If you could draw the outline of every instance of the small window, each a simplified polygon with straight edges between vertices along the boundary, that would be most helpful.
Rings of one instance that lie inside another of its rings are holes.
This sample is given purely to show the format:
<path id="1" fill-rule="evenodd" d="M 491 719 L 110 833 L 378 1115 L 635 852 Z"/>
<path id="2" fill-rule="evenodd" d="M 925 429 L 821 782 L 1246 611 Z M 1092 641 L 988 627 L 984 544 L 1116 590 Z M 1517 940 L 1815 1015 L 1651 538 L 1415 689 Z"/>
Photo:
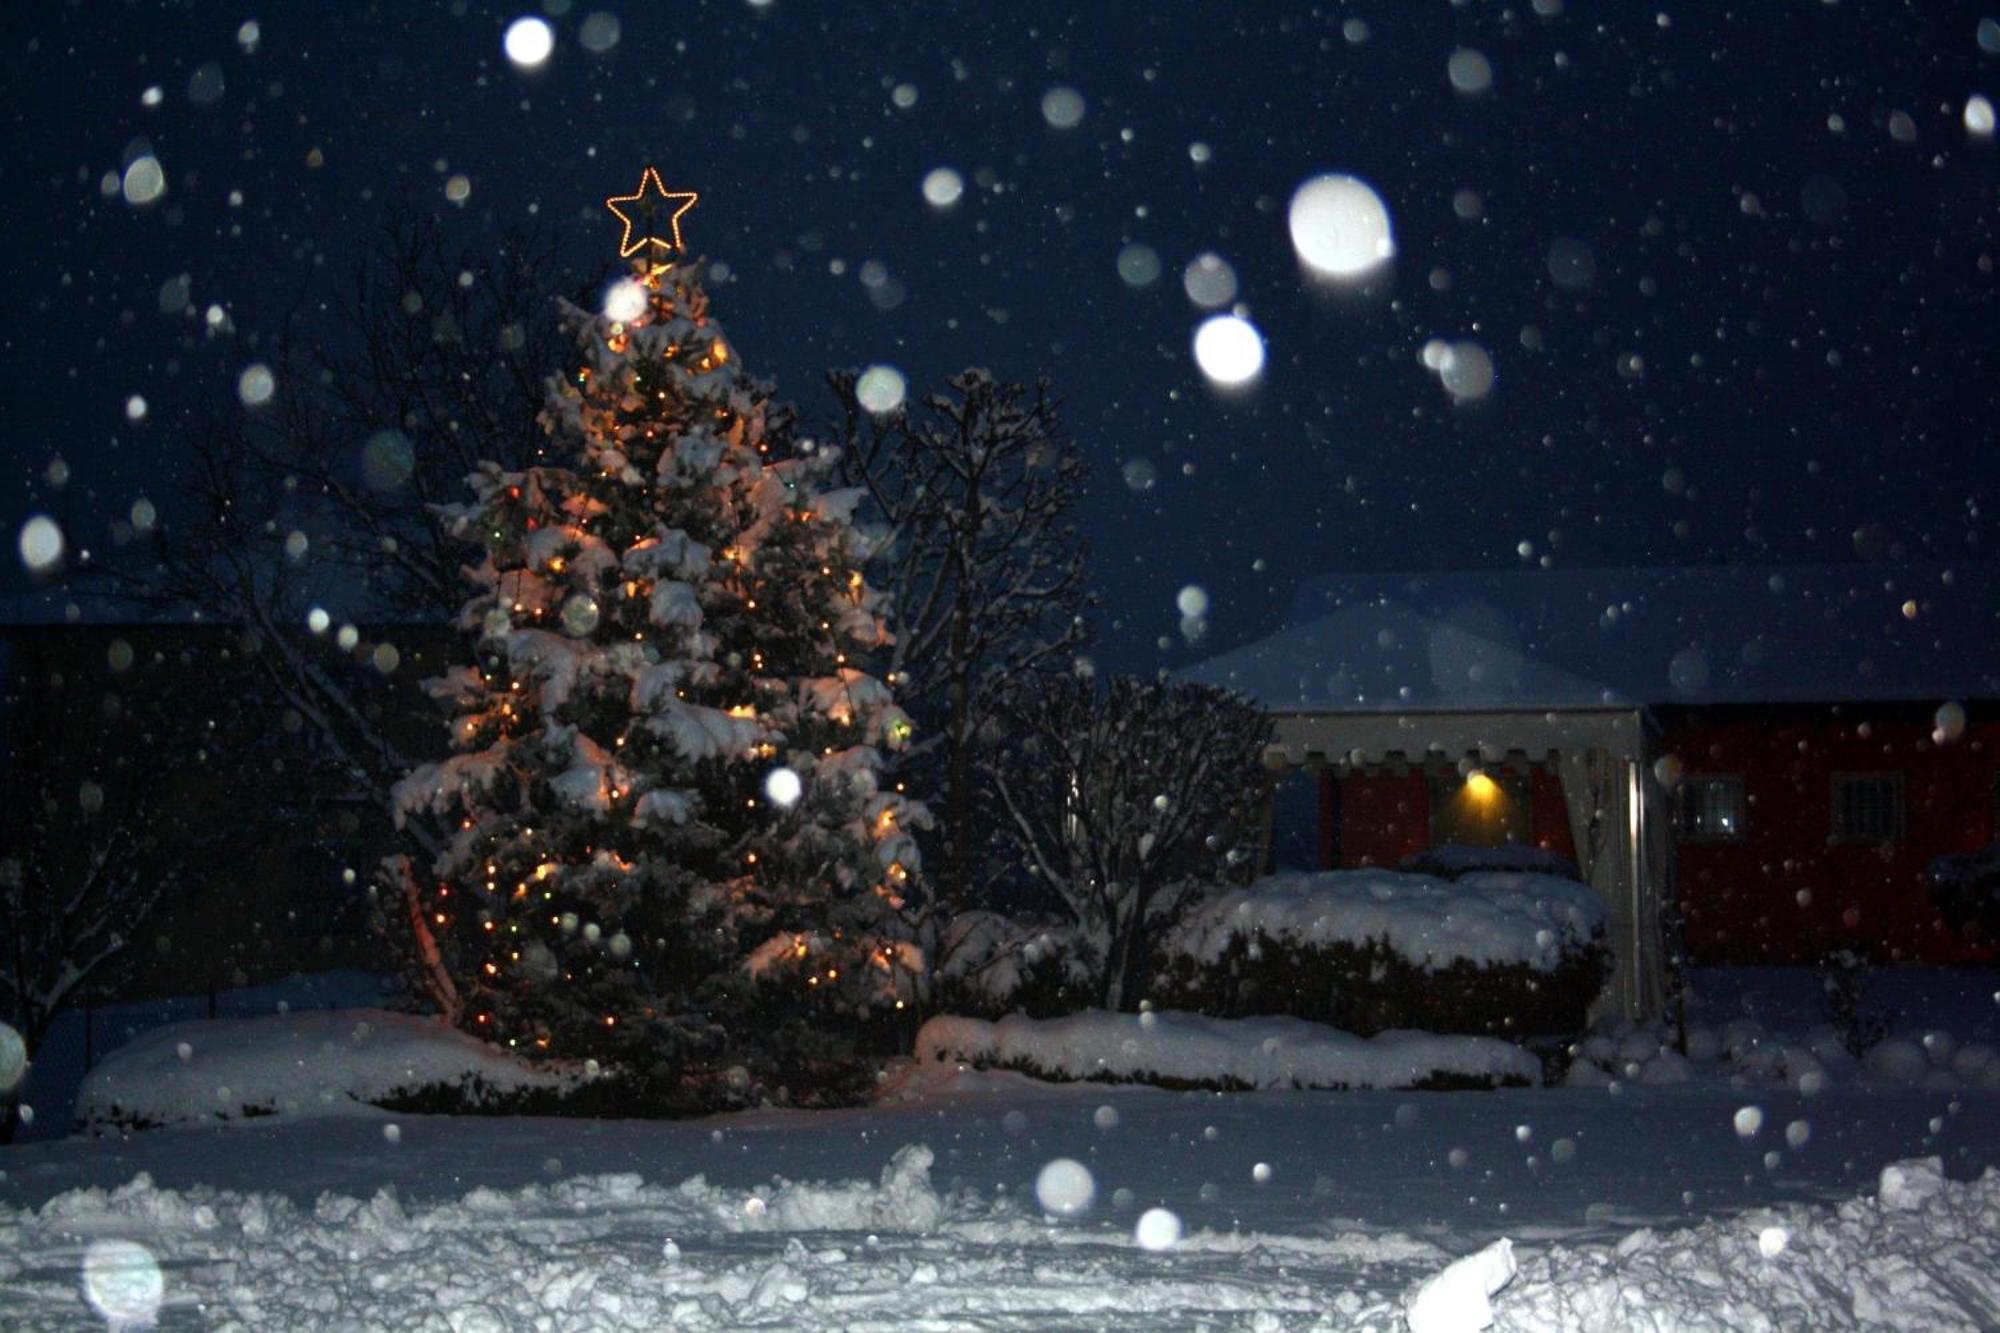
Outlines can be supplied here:
<path id="1" fill-rule="evenodd" d="M 1833 778 L 1831 809 L 1831 836 L 1834 841 L 1844 843 L 1879 843 L 1900 841 L 1904 834 L 1903 780 L 1900 774 L 1839 774 Z"/>
<path id="2" fill-rule="evenodd" d="M 1745 798 L 1742 778 L 1733 776 L 1689 776 L 1676 791 L 1676 828 L 1683 840 L 1739 840 L 1745 836 Z"/>

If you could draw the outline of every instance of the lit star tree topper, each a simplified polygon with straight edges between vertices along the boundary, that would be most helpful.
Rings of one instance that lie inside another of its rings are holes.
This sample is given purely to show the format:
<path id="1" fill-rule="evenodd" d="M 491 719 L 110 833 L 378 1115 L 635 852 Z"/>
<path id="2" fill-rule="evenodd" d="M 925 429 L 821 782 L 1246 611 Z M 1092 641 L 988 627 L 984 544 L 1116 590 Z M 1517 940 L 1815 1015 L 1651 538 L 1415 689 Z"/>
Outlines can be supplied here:
<path id="1" fill-rule="evenodd" d="M 648 165 L 644 170 L 637 190 L 633 194 L 608 198 L 605 205 L 624 226 L 619 252 L 621 258 L 654 258 L 684 250 L 679 220 L 696 205 L 700 196 L 695 192 L 668 191 L 655 167 Z M 663 216 L 665 222 L 664 235 L 660 224 Z"/>
<path id="2" fill-rule="evenodd" d="M 656 219 L 635 247 L 635 220 L 660 181 L 649 167 L 636 194 L 610 200 L 634 276 L 614 284 L 601 311 L 565 307 L 580 362 L 552 382 L 544 416 L 549 464 L 511 472 L 489 464 L 471 478 L 473 498 L 445 511 L 452 530 L 485 548 L 459 622 L 472 641 L 471 661 L 429 684 L 450 713 L 451 756 L 414 771 L 398 790 L 403 809 L 427 809 L 455 830 L 410 913 L 427 967 L 451 976 L 449 1011 L 469 1030 L 531 1054 L 590 1059 L 713 1105 L 781 1083 L 794 1101 L 828 1085 L 820 1070 L 891 1034 L 924 966 L 903 914 L 919 866 L 912 831 L 929 823 L 924 807 L 883 776 L 883 753 L 908 739 L 910 720 L 870 667 L 889 640 L 879 598 L 860 570 L 867 543 L 852 522 L 860 491 L 833 489 L 835 454 L 796 436 L 794 414 L 746 372 L 710 311 L 697 263 L 667 262 Z M 695 199 L 659 189 L 668 230 Z"/>

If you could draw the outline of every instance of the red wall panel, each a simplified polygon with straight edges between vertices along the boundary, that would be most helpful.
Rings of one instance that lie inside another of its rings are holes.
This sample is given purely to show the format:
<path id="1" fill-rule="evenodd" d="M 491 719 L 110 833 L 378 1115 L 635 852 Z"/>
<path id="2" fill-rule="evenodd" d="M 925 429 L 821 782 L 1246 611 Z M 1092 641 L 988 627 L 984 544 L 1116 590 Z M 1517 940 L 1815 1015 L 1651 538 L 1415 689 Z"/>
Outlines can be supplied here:
<path id="1" fill-rule="evenodd" d="M 1429 801 L 1427 780 L 1419 770 L 1400 775 L 1387 773 L 1351 775 L 1343 779 L 1338 807 L 1341 824 L 1340 859 L 1343 866 L 1396 866 L 1405 857 L 1424 850 L 1429 844 Z"/>
<path id="2" fill-rule="evenodd" d="M 1988 958 L 1987 950 L 1947 930 L 1932 908 L 1924 873 L 1932 856 L 1975 850 L 1994 839 L 1994 785 L 2000 723 L 1978 723 L 1953 743 L 1934 744 L 1929 716 L 1908 710 L 1849 709 L 1689 714 L 1667 720 L 1662 741 L 1688 773 L 1740 776 L 1746 803 L 1743 838 L 1729 842 L 1680 841 L 1677 877 L 1689 957 L 1696 962 L 1809 963 L 1843 947 L 1881 961 L 1957 962 Z M 1904 785 L 1905 837 L 1877 845 L 1843 844 L 1832 839 L 1832 791 L 1836 773 L 1900 774 Z"/>
<path id="3" fill-rule="evenodd" d="M 1532 835 L 1535 845 L 1575 862 L 1576 852 L 1560 781 L 1556 774 L 1537 767 L 1532 774 Z"/>

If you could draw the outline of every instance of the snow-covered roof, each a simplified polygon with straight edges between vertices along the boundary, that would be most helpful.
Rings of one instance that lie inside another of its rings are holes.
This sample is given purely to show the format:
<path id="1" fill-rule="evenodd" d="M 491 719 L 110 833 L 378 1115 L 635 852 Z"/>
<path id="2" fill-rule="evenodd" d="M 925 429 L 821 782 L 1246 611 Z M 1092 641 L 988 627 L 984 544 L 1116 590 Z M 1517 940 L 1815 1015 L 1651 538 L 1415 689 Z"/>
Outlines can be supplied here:
<path id="1" fill-rule="evenodd" d="M 2000 697 L 2000 566 L 1847 564 L 1470 571 L 1421 574 L 1336 574 L 1309 580 L 1298 589 L 1282 627 L 1270 636 L 1190 667 L 1183 677 L 1244 692 L 1272 711 L 1329 713 L 1598 708 L 1636 705 L 1934 700 Z"/>

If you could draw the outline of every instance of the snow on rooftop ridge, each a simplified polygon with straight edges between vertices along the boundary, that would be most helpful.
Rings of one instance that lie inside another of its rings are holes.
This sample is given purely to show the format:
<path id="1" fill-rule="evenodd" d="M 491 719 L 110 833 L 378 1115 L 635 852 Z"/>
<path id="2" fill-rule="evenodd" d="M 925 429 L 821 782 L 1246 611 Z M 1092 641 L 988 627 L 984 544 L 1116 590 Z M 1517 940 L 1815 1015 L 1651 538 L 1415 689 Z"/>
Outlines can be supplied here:
<path id="1" fill-rule="evenodd" d="M 1325 575 L 1302 583 L 1278 632 L 1187 669 L 1186 678 L 1242 691 L 1277 712 L 1371 712 L 1575 709 L 1670 704 L 1914 701 L 2000 697 L 2000 565 L 1741 565 Z"/>

